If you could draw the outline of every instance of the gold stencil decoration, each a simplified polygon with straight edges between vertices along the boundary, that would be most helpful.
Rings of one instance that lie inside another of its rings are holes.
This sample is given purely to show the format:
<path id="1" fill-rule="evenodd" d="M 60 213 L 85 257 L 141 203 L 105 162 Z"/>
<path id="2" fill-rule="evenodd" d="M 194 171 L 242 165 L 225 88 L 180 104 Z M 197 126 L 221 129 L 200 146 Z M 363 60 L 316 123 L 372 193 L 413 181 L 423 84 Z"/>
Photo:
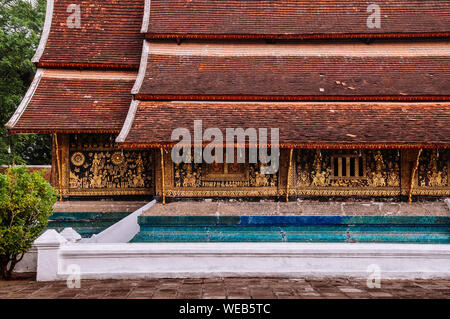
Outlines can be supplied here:
<path id="1" fill-rule="evenodd" d="M 323 163 L 322 156 L 320 150 L 317 150 L 315 156 L 313 166 L 314 171 L 313 175 L 312 184 L 314 186 L 326 186 L 328 183 L 328 172 L 324 170 L 322 170 L 322 161 Z"/>
<path id="2" fill-rule="evenodd" d="M 90 134 L 82 135 L 70 135 L 69 146 L 69 154 L 71 161 L 69 169 L 69 182 L 71 194 L 108 195 L 119 195 L 152 194 L 154 191 L 154 172 L 153 151 L 149 150 L 120 150 L 117 145 L 112 143 L 112 137 L 108 134 L 100 134 L 94 135 Z"/>
<path id="3" fill-rule="evenodd" d="M 448 168 L 448 164 L 450 163 L 450 159 L 449 152 L 444 150 L 439 151 L 437 150 L 424 150 L 421 156 L 419 164 L 418 177 L 418 185 L 421 187 L 449 187 Z"/>
<path id="4" fill-rule="evenodd" d="M 111 162 L 116 165 L 119 165 L 123 163 L 124 159 L 124 155 L 120 152 L 114 152 L 111 157 Z"/>
<path id="5" fill-rule="evenodd" d="M 399 153 L 395 150 L 335 150 L 332 149 L 328 150 L 296 150 L 295 157 L 295 175 L 292 194 L 319 195 L 338 195 L 363 194 L 375 195 L 398 194 L 400 185 Z"/>
<path id="6" fill-rule="evenodd" d="M 214 162 L 210 164 L 204 163 L 200 164 L 190 163 L 181 163 L 179 164 L 173 163 L 173 186 L 179 188 L 197 188 L 198 190 L 206 188 L 216 189 L 219 193 L 227 188 L 227 194 L 231 194 L 233 189 L 254 187 L 257 188 L 276 188 L 278 184 L 278 174 L 265 174 L 261 173 L 261 169 L 267 165 L 260 163 L 237 163 L 235 159 L 235 163 L 220 163 Z M 208 191 L 208 194 L 216 194 Z M 202 193 L 200 191 L 197 195 Z"/>
<path id="7" fill-rule="evenodd" d="M 83 153 L 79 152 L 75 152 L 71 157 L 71 161 L 73 165 L 78 166 L 80 166 L 84 164 L 85 162 L 85 155 Z"/>
<path id="8" fill-rule="evenodd" d="M 374 155 L 375 165 L 375 170 L 374 172 L 370 172 L 369 177 L 369 186 L 376 187 L 382 187 L 386 186 L 386 183 L 385 178 L 383 172 L 385 168 L 383 157 L 380 151 L 376 151 L 378 152 Z"/>

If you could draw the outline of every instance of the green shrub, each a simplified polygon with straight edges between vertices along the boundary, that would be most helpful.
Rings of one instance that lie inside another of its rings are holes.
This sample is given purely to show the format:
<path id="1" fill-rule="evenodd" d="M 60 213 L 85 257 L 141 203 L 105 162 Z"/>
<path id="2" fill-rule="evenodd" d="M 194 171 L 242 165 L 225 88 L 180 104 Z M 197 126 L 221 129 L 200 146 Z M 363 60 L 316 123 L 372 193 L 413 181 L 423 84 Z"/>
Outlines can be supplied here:
<path id="1" fill-rule="evenodd" d="M 57 194 L 50 184 L 43 178 L 43 172 L 28 172 L 25 166 L 22 167 L 13 167 L 9 168 L 2 174 L 0 174 L 0 278 L 5 279 L 10 279 L 13 270 L 16 264 L 22 259 L 25 252 L 31 248 L 33 242 L 41 233 L 47 225 L 49 216 L 53 213 L 53 205 L 57 199 Z"/>

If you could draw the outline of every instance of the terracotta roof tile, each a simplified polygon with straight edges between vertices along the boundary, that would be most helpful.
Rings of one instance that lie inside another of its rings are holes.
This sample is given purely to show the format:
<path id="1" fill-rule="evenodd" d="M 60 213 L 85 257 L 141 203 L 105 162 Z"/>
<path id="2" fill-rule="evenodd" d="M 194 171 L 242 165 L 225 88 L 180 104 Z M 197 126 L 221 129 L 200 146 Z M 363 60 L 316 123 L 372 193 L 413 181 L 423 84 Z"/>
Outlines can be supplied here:
<path id="1" fill-rule="evenodd" d="M 271 1 L 267 0 L 250 1 L 234 0 L 197 0 L 193 1 L 179 0 L 151 0 L 149 7 L 147 37 L 198 37 L 203 38 L 212 37 L 235 38 L 239 35 L 268 38 L 299 38 L 314 35 L 327 35 L 333 37 L 351 34 L 366 37 L 371 35 L 390 34 L 397 36 L 414 36 L 414 33 L 431 33 L 450 32 L 450 1 L 444 0 L 425 1 L 419 0 L 379 0 L 375 1 L 355 0 L 351 1 L 345 0 L 306 1 L 286 0 Z M 374 11 L 368 10 L 368 6 L 374 3 L 379 6 L 381 15 L 381 23 L 380 28 L 368 28 L 367 19 Z"/>
<path id="2" fill-rule="evenodd" d="M 6 127 L 13 133 L 84 132 L 119 132 L 122 126 L 132 99 L 130 92 L 136 76 L 134 72 L 59 71 L 45 70 L 40 80 L 34 82 L 35 88 L 31 87 L 29 93 Z"/>
<path id="3" fill-rule="evenodd" d="M 441 104 L 383 103 L 374 104 L 366 103 L 357 104 L 353 103 L 312 103 L 200 102 L 180 102 L 142 101 L 128 116 L 132 125 L 125 127 L 125 134 L 119 135 L 118 142 L 122 142 L 124 147 L 156 147 L 175 144 L 171 139 L 172 131 L 177 128 L 188 128 L 193 138 L 194 120 L 202 120 L 203 131 L 209 128 L 219 128 L 225 134 L 225 128 L 279 128 L 281 146 L 312 147 L 334 147 L 338 145 L 350 147 L 402 147 L 429 146 L 450 147 L 450 103 Z"/>
<path id="4" fill-rule="evenodd" d="M 53 6 L 53 11 L 48 12 L 46 24 L 51 20 L 51 26 L 44 28 L 43 43 L 34 60 L 41 67 L 59 67 L 63 66 L 72 67 L 82 67 L 88 65 L 96 67 L 131 68 L 137 69 L 139 65 L 143 38 L 140 32 L 143 14 L 144 0 L 87 0 L 75 2 L 71 0 L 48 0 L 48 6 Z M 74 13 L 74 9 L 68 9 L 71 4 L 79 5 L 81 18 L 80 23 L 80 28 L 70 28 L 67 22 L 68 18 Z M 46 35 L 48 38 L 45 43 Z"/>
<path id="5" fill-rule="evenodd" d="M 150 43 L 146 69 L 145 76 L 140 74 L 143 79 L 142 85 L 136 87 L 137 99 L 160 99 L 197 100 L 201 99 L 220 100 L 338 100 L 342 99 L 385 100 L 405 100 L 410 98 L 444 96 L 443 100 L 448 100 L 450 93 L 450 48 L 448 42 L 403 44 L 383 43 L 370 45 L 350 43 L 313 45 L 309 44 L 248 44 L 225 43 L 184 43 L 180 45 L 168 43 Z"/>

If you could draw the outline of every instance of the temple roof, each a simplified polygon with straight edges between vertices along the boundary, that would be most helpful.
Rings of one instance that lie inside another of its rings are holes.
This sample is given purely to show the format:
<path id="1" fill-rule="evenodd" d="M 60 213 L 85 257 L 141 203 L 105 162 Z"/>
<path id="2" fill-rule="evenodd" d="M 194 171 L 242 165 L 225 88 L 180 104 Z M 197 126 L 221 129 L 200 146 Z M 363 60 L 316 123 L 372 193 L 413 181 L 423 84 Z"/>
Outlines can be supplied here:
<path id="1" fill-rule="evenodd" d="M 235 42 L 187 42 L 182 44 L 154 42 L 144 46 L 142 63 L 138 79 L 133 91 L 137 99 L 210 100 L 448 100 L 450 93 L 450 74 L 447 69 L 450 62 L 450 42 L 375 43 L 370 45 L 359 43 L 284 43 L 272 44 Z"/>
<path id="2" fill-rule="evenodd" d="M 46 19 L 40 45 L 33 59 L 40 67 L 126 68 L 135 69 L 139 67 L 143 36 L 140 32 L 143 14 L 144 0 L 89 0 L 79 1 L 75 3 L 70 0 L 48 0 Z M 80 13 L 80 23 L 78 28 L 74 23 L 73 16 L 76 12 L 75 5 L 79 5 Z"/>
<path id="3" fill-rule="evenodd" d="M 356 0 L 352 1 L 344 0 L 307 1 L 285 0 L 272 1 L 266 0 L 251 1 L 233 0 L 224 1 L 218 0 L 197 0 L 193 1 L 179 0 L 146 0 L 146 9 L 142 31 L 147 33 L 147 38 L 171 38 L 175 37 L 190 38 L 313 38 L 364 37 L 392 36 L 397 37 L 428 36 L 448 34 L 450 30 L 450 1 L 446 0 L 380 0 L 374 1 Z M 367 21 L 373 12 L 374 3 L 380 8 L 380 27 L 368 27 Z"/>
<path id="4" fill-rule="evenodd" d="M 95 132 L 99 133 L 114 132 L 119 132 L 125 120 L 131 99 L 130 91 L 136 77 L 136 72 L 94 71 L 48 70 L 38 69 L 34 80 L 22 102 L 6 126 L 11 133 L 44 133 L 59 132 L 63 133 L 78 132 Z"/>
<path id="5" fill-rule="evenodd" d="M 203 131 L 209 128 L 219 128 L 225 136 L 226 128 L 268 128 L 279 128 L 279 142 L 281 147 L 324 148 L 399 148 L 422 147 L 450 147 L 450 103 L 439 104 L 387 103 L 313 103 L 247 102 L 193 102 L 135 101 L 131 107 L 124 126 L 116 141 L 126 148 L 169 147 L 177 142 L 171 140 L 172 131 L 177 128 L 188 128 L 193 138 L 194 120 L 202 120 Z"/>
<path id="6" fill-rule="evenodd" d="M 172 145 L 170 138 L 173 129 L 183 127 L 192 128 L 194 120 L 203 120 L 204 127 L 280 128 L 280 143 L 286 147 L 329 147 L 450 147 L 450 74 L 448 70 L 450 63 L 450 0 L 437 1 L 407 0 L 380 0 L 376 2 L 381 11 L 381 28 L 369 28 L 367 23 L 369 2 L 361 0 L 311 1 L 282 0 L 278 1 L 158 0 L 85 0 L 74 3 L 67 0 L 48 0 L 46 20 L 41 42 L 33 60 L 38 65 L 38 72 L 24 99 L 6 127 L 12 133 L 107 133 L 121 132 L 117 140 L 125 147 L 155 147 Z M 80 11 L 80 26 L 69 25 L 78 4 Z M 384 38 L 368 44 L 350 38 L 371 38 Z M 154 38 L 201 39 L 177 41 L 158 40 Z M 257 39 L 278 39 L 268 43 Z M 114 71 L 110 69 L 127 69 L 131 71 Z M 67 69 L 91 69 L 76 71 Z M 421 37 L 414 39 L 391 39 Z"/>

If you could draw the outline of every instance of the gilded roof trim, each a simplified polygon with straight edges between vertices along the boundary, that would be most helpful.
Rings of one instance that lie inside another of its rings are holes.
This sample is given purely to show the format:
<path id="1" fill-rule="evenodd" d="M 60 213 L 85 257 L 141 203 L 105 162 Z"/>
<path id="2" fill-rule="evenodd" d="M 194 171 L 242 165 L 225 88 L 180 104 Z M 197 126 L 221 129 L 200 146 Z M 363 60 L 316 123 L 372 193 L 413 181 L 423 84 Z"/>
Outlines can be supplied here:
<path id="1" fill-rule="evenodd" d="M 151 33 L 146 33 L 145 38 L 148 39 L 185 39 L 208 40 L 285 40 L 336 39 L 392 39 L 415 38 L 441 38 L 450 37 L 450 32 L 434 32 L 432 33 L 412 32 L 410 33 L 360 33 L 338 34 L 300 34 L 296 35 L 284 34 L 235 34 L 187 34 Z"/>
<path id="2" fill-rule="evenodd" d="M 141 100 L 165 100 L 169 101 L 173 100 L 184 101 L 182 100 L 193 101 L 308 101 L 312 102 L 317 101 L 334 102 L 338 101 L 349 102 L 367 101 L 394 102 L 428 102 L 432 101 L 441 102 L 445 102 L 450 101 L 450 95 L 420 95 L 412 96 L 394 95 L 390 96 L 386 95 L 359 96 L 327 95 L 322 96 L 318 95 L 289 95 L 284 96 L 270 95 L 177 95 L 173 94 L 169 95 L 163 94 L 136 94 L 134 98 Z"/>
<path id="3" fill-rule="evenodd" d="M 365 144 L 361 143 L 280 143 L 278 148 L 285 149 L 422 149 L 450 149 L 450 143 L 434 144 L 436 143 L 389 143 L 369 143 Z M 171 149 L 178 143 L 133 143 L 121 142 L 120 147 L 127 149 L 141 149 L 162 148 Z M 224 145 L 224 147 L 244 147 L 248 148 L 248 145 L 232 144 L 234 145 Z M 204 146 L 209 145 L 209 142 L 202 145 Z M 271 147 L 271 145 L 267 143 L 267 147 Z"/>
<path id="4" fill-rule="evenodd" d="M 77 63 L 55 62 L 37 62 L 37 66 L 43 68 L 60 68 L 83 69 L 87 69 L 110 70 L 136 70 L 140 67 L 136 64 L 136 65 L 132 64 L 128 65 L 123 64 L 99 63 Z"/>

